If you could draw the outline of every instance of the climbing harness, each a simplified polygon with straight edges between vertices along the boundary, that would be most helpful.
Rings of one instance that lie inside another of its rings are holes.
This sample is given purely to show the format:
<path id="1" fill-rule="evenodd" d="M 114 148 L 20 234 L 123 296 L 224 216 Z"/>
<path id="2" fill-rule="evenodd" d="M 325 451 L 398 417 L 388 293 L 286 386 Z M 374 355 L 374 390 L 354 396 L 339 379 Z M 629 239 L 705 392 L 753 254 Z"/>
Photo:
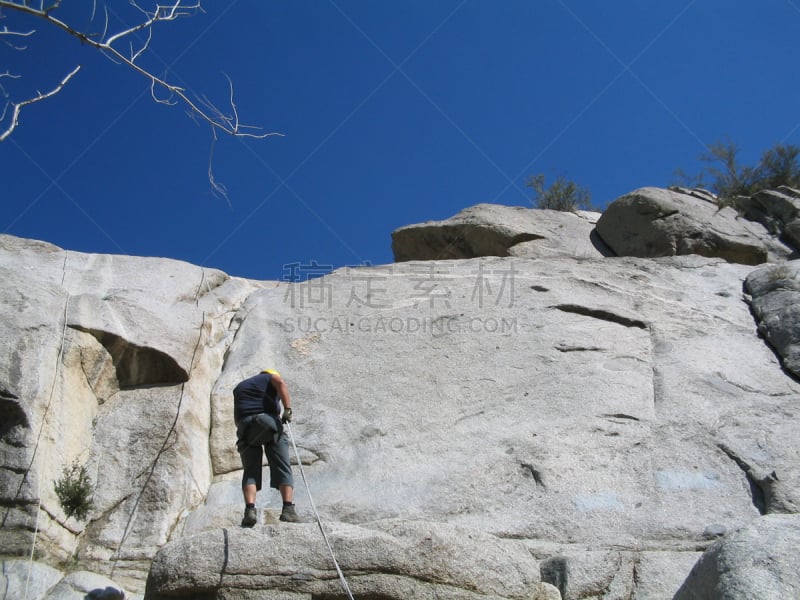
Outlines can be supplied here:
<path id="1" fill-rule="evenodd" d="M 285 426 L 289 438 L 292 444 L 301 476 L 305 486 L 311 508 L 315 516 L 318 525 L 329 552 L 343 588 L 347 594 L 350 600 L 354 600 L 348 584 L 342 571 L 337 561 L 331 544 L 326 533 L 310 492 L 309 486 L 304 471 L 297 446 L 288 421 Z"/>

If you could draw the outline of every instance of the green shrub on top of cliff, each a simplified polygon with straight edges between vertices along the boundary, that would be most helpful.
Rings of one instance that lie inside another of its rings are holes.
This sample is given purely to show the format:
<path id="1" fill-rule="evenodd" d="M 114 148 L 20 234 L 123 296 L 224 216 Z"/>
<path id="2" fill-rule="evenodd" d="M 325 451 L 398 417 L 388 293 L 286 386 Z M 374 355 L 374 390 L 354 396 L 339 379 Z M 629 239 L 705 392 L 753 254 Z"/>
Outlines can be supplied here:
<path id="1" fill-rule="evenodd" d="M 754 165 L 743 165 L 738 162 L 739 147 L 728 139 L 710 144 L 707 151 L 698 158 L 710 165 L 694 176 L 687 176 L 681 169 L 675 172 L 685 185 L 707 188 L 717 194 L 720 205 L 736 205 L 736 198 L 740 196 L 751 196 L 761 190 L 777 188 L 781 186 L 800 187 L 800 147 L 792 144 L 777 144 L 763 153 L 758 163 Z"/>
<path id="2" fill-rule="evenodd" d="M 562 176 L 557 177 L 551 187 L 545 188 L 545 174 L 537 174 L 528 178 L 526 186 L 532 188 L 536 194 L 532 202 L 536 208 L 571 212 L 581 209 L 592 210 L 591 195 L 588 189 Z"/>
<path id="3" fill-rule="evenodd" d="M 768 150 L 762 155 L 760 167 L 763 173 L 763 178 L 761 183 L 765 189 L 773 189 L 781 186 L 800 187 L 800 165 L 797 161 L 800 157 L 800 147 L 795 145 L 785 145 L 779 144 Z"/>

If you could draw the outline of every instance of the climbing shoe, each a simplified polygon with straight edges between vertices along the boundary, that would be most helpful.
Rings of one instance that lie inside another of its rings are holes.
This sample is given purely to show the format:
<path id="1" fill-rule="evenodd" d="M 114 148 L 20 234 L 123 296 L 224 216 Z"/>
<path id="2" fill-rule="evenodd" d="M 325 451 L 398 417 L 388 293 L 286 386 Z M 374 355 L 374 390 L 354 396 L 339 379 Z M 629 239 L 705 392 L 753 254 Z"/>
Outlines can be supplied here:
<path id="1" fill-rule="evenodd" d="M 241 527 L 253 527 L 257 522 L 257 509 L 254 507 L 246 507 L 245 510 L 244 516 L 241 523 Z"/>
<path id="2" fill-rule="evenodd" d="M 291 505 L 284 505 L 280 517 L 279 516 L 280 521 L 295 523 L 303 522 L 297 514 L 293 504 Z"/>

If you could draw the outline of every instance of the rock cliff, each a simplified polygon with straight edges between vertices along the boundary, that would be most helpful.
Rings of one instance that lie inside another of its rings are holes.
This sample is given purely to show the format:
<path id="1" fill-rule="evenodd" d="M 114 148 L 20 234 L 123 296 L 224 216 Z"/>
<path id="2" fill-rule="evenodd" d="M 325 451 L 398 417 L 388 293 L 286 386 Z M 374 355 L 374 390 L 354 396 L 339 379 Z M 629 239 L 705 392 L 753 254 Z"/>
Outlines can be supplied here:
<path id="1" fill-rule="evenodd" d="M 48 598 L 91 597 L 308 599 L 345 597 L 317 525 L 278 523 L 279 495 L 265 489 L 258 496 L 259 522 L 251 531 L 239 528 L 242 506 L 230 391 L 239 380 L 269 366 L 280 370 L 293 389 L 295 417 L 291 430 L 313 497 L 297 482 L 298 511 L 311 518 L 313 499 L 355 598 L 661 599 L 702 589 L 708 598 L 724 598 L 725 589 L 746 590 L 751 579 L 784 581 L 792 532 L 769 553 L 768 573 L 727 575 L 738 554 L 724 549 L 781 524 L 796 532 L 800 499 L 797 301 L 800 279 L 789 235 L 774 236 L 762 223 L 728 215 L 716 222 L 702 194 L 644 188 L 618 200 L 601 217 L 479 205 L 447 222 L 410 226 L 392 236 L 399 263 L 343 270 L 303 283 L 249 281 L 173 260 L 74 253 L 40 242 L 1 235 L 0 461 L 3 565 L 0 587 L 7 597 Z M 63 513 L 53 483 L 73 461 L 86 466 L 94 485 L 92 510 L 85 522 Z M 714 235 L 696 226 L 698 213 L 713 221 Z M 793 196 L 779 189 L 781 211 Z"/>

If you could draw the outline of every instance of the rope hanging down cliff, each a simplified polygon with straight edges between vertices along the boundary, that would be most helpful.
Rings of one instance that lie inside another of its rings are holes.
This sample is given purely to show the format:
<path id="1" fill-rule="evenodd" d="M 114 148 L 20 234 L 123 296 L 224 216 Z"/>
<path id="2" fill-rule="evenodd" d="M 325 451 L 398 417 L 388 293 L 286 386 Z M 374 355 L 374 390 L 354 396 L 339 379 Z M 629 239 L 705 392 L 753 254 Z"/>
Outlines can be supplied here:
<path id="1" fill-rule="evenodd" d="M 312 511 L 314 514 L 319 528 L 321 532 L 344 590 L 347 594 L 350 600 L 354 600 L 348 584 L 335 556 L 333 549 L 322 523 L 321 519 L 314 503 L 300 458 L 298 449 L 289 423 L 287 422 L 285 427 L 294 450 L 299 470 L 306 489 Z"/>
<path id="2" fill-rule="evenodd" d="M 18 496 L 32 468 L 38 452 L 42 437 L 53 400 L 62 361 L 67 325 L 70 295 L 67 291 L 64 307 L 62 328 L 51 389 L 42 419 L 30 463 L 25 472 L 17 492 Z M 42 484 L 43 476 L 38 476 L 37 481 L 37 491 L 38 501 L 30 555 L 28 562 L 28 572 L 26 578 L 24 593 L 24 599 L 27 600 L 28 596 L 35 554 L 35 548 L 39 530 L 39 519 L 42 508 Z M 63 288 L 66 275 L 66 266 L 69 252 L 65 252 L 61 283 Z M 45 445 L 43 464 L 47 464 L 47 454 L 50 446 Z"/>

